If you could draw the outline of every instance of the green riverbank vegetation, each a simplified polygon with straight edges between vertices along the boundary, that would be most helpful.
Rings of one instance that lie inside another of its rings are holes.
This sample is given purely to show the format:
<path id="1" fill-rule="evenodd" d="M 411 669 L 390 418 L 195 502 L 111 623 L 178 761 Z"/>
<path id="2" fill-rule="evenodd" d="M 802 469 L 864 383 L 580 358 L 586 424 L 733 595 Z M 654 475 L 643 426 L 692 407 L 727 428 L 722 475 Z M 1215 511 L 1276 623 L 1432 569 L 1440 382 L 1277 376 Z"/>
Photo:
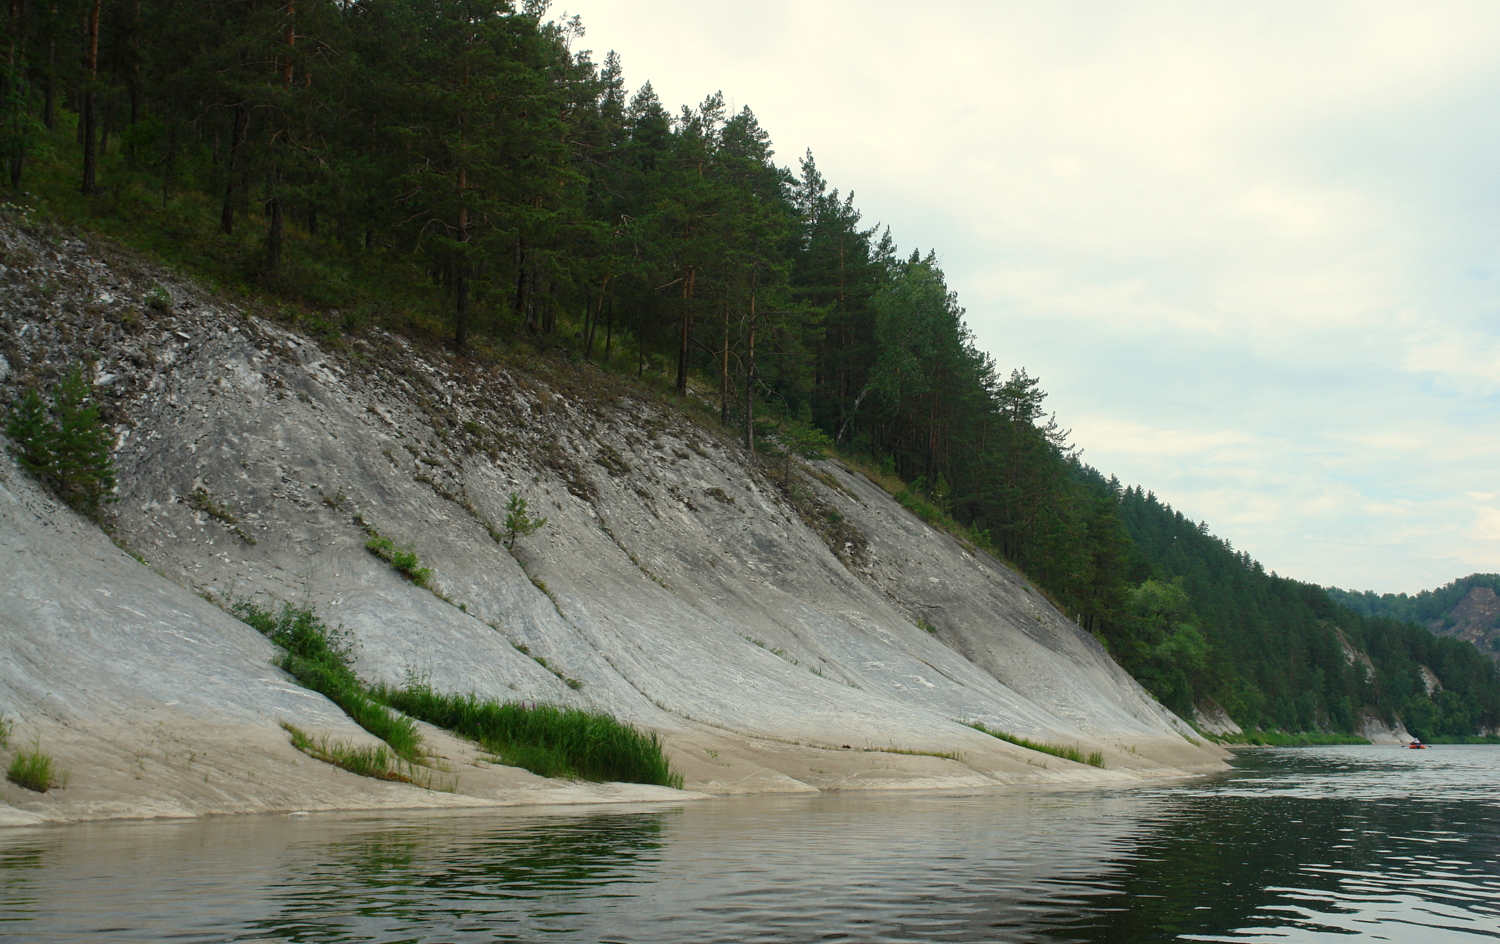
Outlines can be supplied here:
<path id="1" fill-rule="evenodd" d="M 372 694 L 382 702 L 416 718 L 473 740 L 505 765 L 522 767 L 542 776 L 654 784 L 681 789 L 684 778 L 669 765 L 658 735 L 641 731 L 604 713 L 544 704 L 502 703 L 472 695 L 439 694 L 425 685 L 413 682 L 400 689 L 376 688 Z"/>
<path id="2" fill-rule="evenodd" d="M 8 766 L 6 776 L 7 780 L 32 791 L 44 793 L 56 787 L 65 787 L 70 777 L 69 772 L 59 768 L 52 756 L 41 751 L 39 741 L 34 741 L 29 749 L 20 751 L 14 756 Z"/>
<path id="3" fill-rule="evenodd" d="M 604 714 L 543 704 L 503 703 L 476 697 L 440 694 L 416 680 L 399 689 L 366 686 L 351 669 L 352 654 L 347 634 L 340 628 L 328 628 L 311 608 L 284 604 L 276 611 L 245 601 L 231 603 L 229 611 L 284 650 L 276 663 L 306 687 L 326 696 L 385 745 L 361 746 L 315 738 L 293 725 L 283 723 L 295 746 L 314 757 L 356 773 L 381 779 L 406 781 L 432 789 L 450 789 L 428 769 L 433 766 L 413 718 L 444 728 L 474 741 L 504 764 L 524 768 L 541 776 L 654 784 L 681 789 L 683 779 L 666 758 L 659 738 Z"/>
<path id="4" fill-rule="evenodd" d="M 1016 567 L 1164 703 L 1186 718 L 1217 705 L 1245 729 L 1350 731 L 1360 711 L 1402 721 L 1425 737 L 1500 728 L 1500 678 L 1493 663 L 1405 623 L 1362 617 L 1334 604 L 1323 590 L 1277 576 L 1170 507 L 1083 464 L 1036 378 L 979 350 L 933 250 L 902 249 L 889 229 L 865 221 L 852 196 L 825 179 L 810 151 L 786 167 L 750 106 L 732 110 L 721 93 L 673 111 L 647 82 L 631 92 L 619 56 L 586 51 L 579 17 L 549 17 L 547 0 L 435 4 L 404 0 L 279 4 L 64 1 L 4 7 L 0 68 L 0 214 L 46 241 L 73 227 L 111 237 L 338 349 L 375 328 L 400 333 L 461 361 L 506 362 L 584 384 L 608 370 L 744 443 L 796 500 L 800 443 L 870 467 L 907 509 Z M 130 316 L 138 325 L 173 309 L 171 293 L 157 290 Z M 804 517 L 846 547 L 860 542 L 809 504 Z M 1424 665 L 1442 682 L 1433 696 L 1419 682 Z M 518 517 L 501 532 L 509 545 L 522 535 Z"/>
<path id="5" fill-rule="evenodd" d="M 1478 744 L 1489 745 L 1500 744 L 1500 734 L 1491 734 L 1487 735 L 1439 735 L 1432 737 L 1423 737 L 1422 742 L 1428 744 L 1452 744 L 1459 745 Z"/>
<path id="6" fill-rule="evenodd" d="M 1312 731 L 1289 733 L 1274 731 L 1253 730 L 1230 736 L 1203 734 L 1204 737 L 1216 743 L 1227 746 L 1272 746 L 1277 747 L 1327 745 L 1361 745 L 1371 743 L 1367 738 L 1345 733 Z"/>
<path id="7" fill-rule="evenodd" d="M 987 726 L 980 722 L 967 722 L 962 722 L 967 726 L 1001 740 L 1032 750 L 1074 762 L 1104 768 L 1105 764 L 1103 751 L 1095 751 L 1084 753 L 1079 746 L 1060 745 L 1036 741 Z"/>

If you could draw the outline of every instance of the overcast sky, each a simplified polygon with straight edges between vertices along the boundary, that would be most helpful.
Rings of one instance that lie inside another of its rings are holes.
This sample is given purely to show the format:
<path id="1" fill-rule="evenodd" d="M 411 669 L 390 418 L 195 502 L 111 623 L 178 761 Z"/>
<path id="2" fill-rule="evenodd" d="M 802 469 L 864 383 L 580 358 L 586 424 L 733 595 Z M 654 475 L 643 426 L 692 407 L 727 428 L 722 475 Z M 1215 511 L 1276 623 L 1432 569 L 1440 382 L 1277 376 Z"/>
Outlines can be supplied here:
<path id="1" fill-rule="evenodd" d="M 981 346 L 1004 368 L 1027 368 L 1090 465 L 1146 488 L 1282 575 L 1345 588 L 1416 592 L 1476 571 L 1500 572 L 1500 241 L 1500 2 L 1440 2 L 961 2 L 930 6 L 875 0 L 554 0 L 553 13 L 580 14 L 587 32 L 576 48 L 619 51 L 631 90 L 649 80 L 671 111 L 721 89 L 734 107 L 751 106 L 789 168 L 810 147 L 830 185 L 854 193 L 866 222 L 888 224 L 903 251 L 935 249 Z"/>

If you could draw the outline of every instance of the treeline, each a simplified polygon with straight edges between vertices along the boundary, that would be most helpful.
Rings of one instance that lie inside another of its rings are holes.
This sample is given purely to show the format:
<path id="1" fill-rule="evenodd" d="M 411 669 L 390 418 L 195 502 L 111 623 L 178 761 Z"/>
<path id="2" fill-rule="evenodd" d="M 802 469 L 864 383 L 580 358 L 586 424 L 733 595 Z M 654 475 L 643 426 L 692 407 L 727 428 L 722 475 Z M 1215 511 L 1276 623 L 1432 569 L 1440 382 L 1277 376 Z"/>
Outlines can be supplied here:
<path id="1" fill-rule="evenodd" d="M 808 152 L 794 171 L 775 162 L 770 138 L 749 107 L 730 113 L 721 94 L 670 112 L 648 84 L 630 93 L 614 53 L 598 62 L 580 46 L 582 22 L 548 19 L 546 0 L 6 0 L 0 63 L 0 159 L 13 189 L 32 178 L 83 195 L 85 207 L 143 242 L 170 230 L 173 252 L 195 252 L 311 309 L 347 309 L 324 326 L 336 332 L 367 323 L 348 301 L 362 292 L 376 319 L 405 325 L 417 306 L 460 356 L 480 345 L 521 337 L 655 377 L 707 397 L 752 449 L 770 411 L 784 442 L 829 442 L 873 458 L 910 483 L 908 503 L 962 525 L 968 538 L 1018 566 L 1166 703 L 1188 716 L 1205 697 L 1219 700 L 1244 725 L 1347 728 L 1359 706 L 1393 708 L 1405 695 L 1366 690 L 1318 620 L 1331 620 L 1288 581 L 1252 579 L 1221 605 L 1214 538 L 1192 529 L 1201 561 L 1163 557 L 1156 507 L 1080 463 L 1033 376 L 1001 369 L 976 344 L 933 253 L 899 251 L 890 231 L 865 224 L 852 196 L 829 184 Z M 1498 719 L 1492 703 L 1473 703 L 1472 717 Z M 370 284 L 395 298 L 368 300 Z"/>
<path id="2" fill-rule="evenodd" d="M 1500 593 L 1500 575 L 1476 573 L 1453 581 L 1433 590 L 1425 590 L 1413 595 L 1402 593 L 1377 594 L 1372 591 L 1357 591 L 1328 587 L 1329 595 L 1342 605 L 1364 615 L 1385 616 L 1400 620 L 1425 624 L 1446 617 L 1476 586 Z"/>
<path id="3" fill-rule="evenodd" d="M 1438 637 L 1407 620 L 1358 613 L 1336 602 L 1323 588 L 1279 576 L 1141 488 L 1123 489 L 1120 509 L 1134 547 L 1153 576 L 1142 586 L 1154 586 L 1153 595 L 1135 594 L 1136 617 L 1156 620 L 1156 636 L 1149 636 L 1140 678 L 1176 705 L 1216 701 L 1242 726 L 1296 731 L 1313 729 L 1352 730 L 1361 711 L 1370 711 L 1388 722 L 1400 717 L 1412 732 L 1425 737 L 1466 735 L 1500 726 L 1500 677 L 1493 663 L 1465 642 Z M 1441 690 L 1430 694 L 1423 667 L 1431 671 Z"/>
<path id="4" fill-rule="evenodd" d="M 632 359 L 636 372 L 664 372 L 682 393 L 691 379 L 717 402 L 722 419 L 753 443 L 759 410 L 888 462 L 919 494 L 1026 571 L 1090 627 L 1116 616 L 1124 599 L 1119 564 L 1126 543 L 1111 501 L 1079 486 L 1069 475 L 1066 436 L 1044 411 L 1038 382 L 1020 370 L 1005 375 L 976 347 L 933 253 L 899 253 L 890 232 L 865 225 L 851 195 L 829 186 L 809 153 L 794 172 L 775 163 L 769 136 L 748 107 L 730 114 L 720 94 L 670 113 L 648 85 L 627 94 L 616 55 L 597 63 L 577 46 L 582 23 L 548 21 L 544 2 L 336 0 L 11 0 L 5 26 L 5 160 L 16 185 L 30 157 L 65 131 L 76 149 L 75 186 L 104 199 L 198 210 L 196 240 L 239 238 L 243 264 L 263 286 L 296 286 L 298 270 L 333 253 L 366 272 L 408 267 L 441 299 L 443 328 L 459 351 L 478 340 L 515 334 L 567 339 L 585 359 Z"/>

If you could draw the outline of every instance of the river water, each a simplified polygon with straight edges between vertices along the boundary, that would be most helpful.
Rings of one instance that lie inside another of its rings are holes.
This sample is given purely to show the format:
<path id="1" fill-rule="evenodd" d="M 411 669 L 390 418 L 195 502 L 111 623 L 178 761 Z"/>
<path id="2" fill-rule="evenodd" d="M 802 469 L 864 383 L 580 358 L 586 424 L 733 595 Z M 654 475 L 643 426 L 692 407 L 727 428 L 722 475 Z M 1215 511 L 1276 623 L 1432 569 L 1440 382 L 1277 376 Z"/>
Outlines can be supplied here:
<path id="1" fill-rule="evenodd" d="M 1140 786 L 1010 788 L 963 794 L 900 793 L 725 799 L 651 808 L 261 817 L 0 830 L 0 940 L 11 942 L 173 941 L 398 942 L 924 942 L 1387 941 L 1432 944 L 1500 940 L 1500 747 L 1439 746 L 1425 751 L 1363 746 L 1249 750 L 1225 776 Z"/>

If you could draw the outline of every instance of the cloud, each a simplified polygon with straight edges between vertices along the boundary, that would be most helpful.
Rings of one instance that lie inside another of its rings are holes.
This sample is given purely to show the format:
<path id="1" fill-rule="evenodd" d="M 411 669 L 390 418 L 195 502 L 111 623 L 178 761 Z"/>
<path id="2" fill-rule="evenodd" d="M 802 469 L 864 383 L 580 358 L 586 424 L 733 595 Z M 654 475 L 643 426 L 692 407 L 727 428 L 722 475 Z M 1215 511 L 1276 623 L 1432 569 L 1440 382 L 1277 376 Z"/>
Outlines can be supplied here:
<path id="1" fill-rule="evenodd" d="M 669 108 L 717 90 L 753 108 L 789 165 L 810 146 L 831 185 L 853 192 L 867 222 L 889 223 L 903 248 L 936 248 L 979 341 L 1003 365 L 1029 368 L 1092 465 L 1150 489 L 1285 575 L 1379 591 L 1424 589 L 1476 570 L 1500 570 L 1495 504 L 1467 494 L 1489 492 L 1500 455 L 1500 297 L 1494 282 L 1500 270 L 1500 126 L 1481 120 L 1500 96 L 1500 7 L 1488 2 L 1138 2 L 1102 5 L 1088 0 L 970 0 L 923 8 L 881 0 L 746 4 L 723 0 L 585 0 L 577 5 L 594 49 L 619 49 L 631 85 L 650 79 Z"/>

